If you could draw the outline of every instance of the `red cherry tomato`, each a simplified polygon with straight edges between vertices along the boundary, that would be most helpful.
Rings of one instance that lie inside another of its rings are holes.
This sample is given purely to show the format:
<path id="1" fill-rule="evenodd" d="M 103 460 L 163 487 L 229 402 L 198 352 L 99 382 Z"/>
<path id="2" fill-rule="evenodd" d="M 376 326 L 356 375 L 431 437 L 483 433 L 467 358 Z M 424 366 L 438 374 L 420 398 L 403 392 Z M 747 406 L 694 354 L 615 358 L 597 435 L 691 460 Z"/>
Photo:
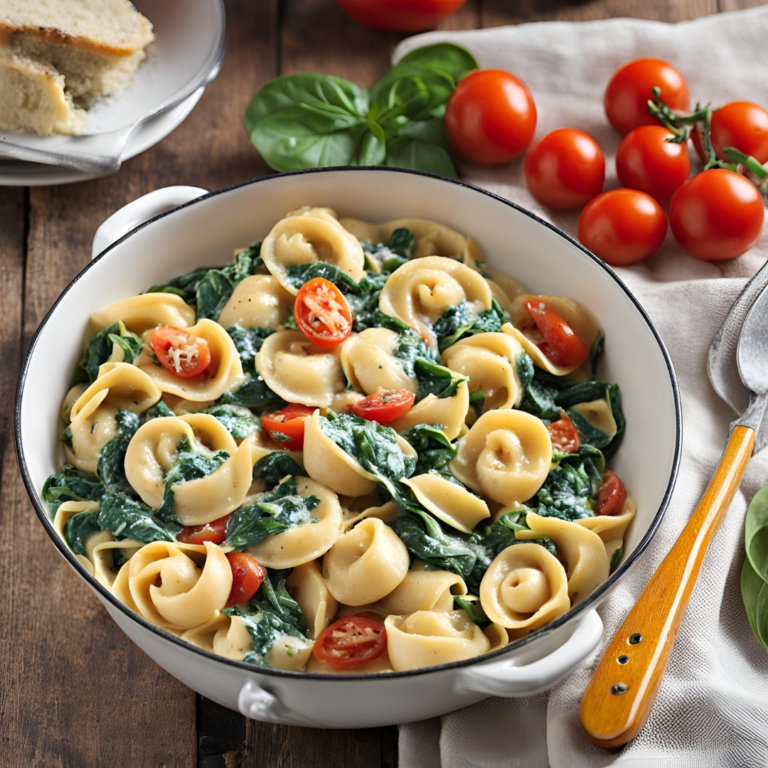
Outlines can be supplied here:
<path id="1" fill-rule="evenodd" d="M 762 232 L 764 217 L 764 204 L 760 194 L 753 184 L 739 174 L 726 169 L 712 169 L 696 175 L 683 185 L 674 196 L 670 205 L 670 222 L 674 237 L 688 252 L 700 259 L 711 261 L 727 260 L 739 256 L 757 243 Z"/>
<path id="2" fill-rule="evenodd" d="M 285 449 L 299 452 L 303 449 L 305 421 L 318 409 L 298 404 L 290 404 L 278 412 L 261 415 L 261 423 L 272 439 Z"/>
<path id="3" fill-rule="evenodd" d="M 415 394 L 404 388 L 398 391 L 386 390 L 378 390 L 372 394 L 352 405 L 351 409 L 355 416 L 382 424 L 394 421 L 407 413 L 415 402 Z"/>
<path id="4" fill-rule="evenodd" d="M 352 328 L 352 313 L 346 300 L 337 287 L 330 281 L 324 278 L 314 278 L 303 285 L 295 299 L 294 314 L 298 329 L 315 345 L 323 347 L 338 346 L 350 335 Z"/>
<path id="5" fill-rule="evenodd" d="M 621 133 L 625 134 L 641 125 L 659 124 L 657 119 L 651 115 L 648 109 L 648 100 L 653 98 L 651 88 L 658 85 L 663 100 L 671 110 L 689 110 L 690 100 L 687 84 L 682 75 L 668 63 L 656 59 L 646 58 L 632 61 L 617 70 L 609 83 L 604 96 L 604 106 L 607 117 L 612 126 Z"/>
<path id="6" fill-rule="evenodd" d="M 164 368 L 174 375 L 180 378 L 190 378 L 201 374 L 210 366 L 211 360 L 210 350 L 206 340 L 200 337 L 195 336 L 181 329 L 170 326 L 164 326 L 155 329 L 151 335 L 150 340 L 153 351 Z"/>
<path id="7" fill-rule="evenodd" d="M 614 266 L 624 266 L 643 260 L 659 249 L 666 235 L 667 221 L 663 210 L 653 198 L 640 191 L 625 189 L 616 189 L 604 193 L 593 200 L 582 211 L 578 224 L 578 240 L 605 262 Z"/>
<path id="8" fill-rule="evenodd" d="M 191 527 L 185 527 L 176 537 L 178 541 L 187 544 L 200 545 L 209 542 L 219 545 L 226 539 L 227 531 L 227 526 L 232 514 L 230 514 L 206 524 Z"/>
<path id="9" fill-rule="evenodd" d="M 414 32 L 432 28 L 445 18 L 460 8 L 467 0 L 337 0 L 343 11 L 354 21 L 364 26 L 381 30 L 400 32 Z"/>
<path id="10" fill-rule="evenodd" d="M 544 343 L 538 345 L 543 354 L 556 365 L 577 367 L 588 359 L 590 351 L 587 345 L 561 316 L 552 310 L 548 309 L 538 298 L 534 297 L 526 302 L 526 308 L 544 338 Z"/>
<path id="11" fill-rule="evenodd" d="M 528 147 L 534 134 L 537 117 L 535 104 L 529 90 L 521 80 L 502 70 L 489 69 L 472 72 L 460 81 L 448 102 L 445 117 L 446 132 L 451 143 L 464 157 L 477 163 L 492 165 L 508 162 L 521 155 Z"/>
<path id="12" fill-rule="evenodd" d="M 690 163 L 686 145 L 667 141 L 675 136 L 663 126 L 653 125 L 646 125 L 633 129 L 622 141 L 616 154 L 616 167 L 619 180 L 623 187 L 634 189 L 644 192 L 663 204 L 667 203 L 676 191 L 690 176 Z"/>
<path id="13" fill-rule="evenodd" d="M 233 580 L 231 592 L 225 607 L 231 607 L 243 604 L 250 600 L 262 584 L 267 574 L 267 570 L 254 558 L 243 552 L 234 552 L 226 555 L 231 568 Z"/>
<path id="14" fill-rule="evenodd" d="M 605 160 L 601 148 L 589 134 L 576 129 L 558 129 L 549 133 L 527 153 L 524 165 L 527 186 L 532 195 L 542 204 L 552 208 L 569 208 L 582 206 L 602 192 L 605 176 Z"/>
<path id="15" fill-rule="evenodd" d="M 733 147 L 748 155 L 755 157 L 760 163 L 768 162 L 768 111 L 751 102 L 731 102 L 713 112 L 711 123 L 711 141 L 718 158 L 728 162 L 733 162 L 723 151 L 725 147 Z M 705 154 L 701 132 L 697 126 L 692 135 L 692 143 L 702 161 L 706 162 L 708 159 Z"/>
<path id="16" fill-rule="evenodd" d="M 595 512 L 595 516 L 608 515 L 612 515 L 620 512 L 626 498 L 626 491 L 621 481 L 613 471 L 606 469 L 603 476 L 603 480 L 599 489 Z"/>
<path id="17" fill-rule="evenodd" d="M 575 426 L 569 417 L 561 410 L 561 417 L 547 426 L 553 448 L 563 453 L 576 453 L 580 445 L 580 440 L 578 432 Z"/>
<path id="18" fill-rule="evenodd" d="M 387 647 L 387 635 L 384 625 L 359 615 L 338 619 L 319 634 L 312 651 L 318 660 L 329 663 L 336 669 L 343 669 L 368 663 L 383 655 Z"/>

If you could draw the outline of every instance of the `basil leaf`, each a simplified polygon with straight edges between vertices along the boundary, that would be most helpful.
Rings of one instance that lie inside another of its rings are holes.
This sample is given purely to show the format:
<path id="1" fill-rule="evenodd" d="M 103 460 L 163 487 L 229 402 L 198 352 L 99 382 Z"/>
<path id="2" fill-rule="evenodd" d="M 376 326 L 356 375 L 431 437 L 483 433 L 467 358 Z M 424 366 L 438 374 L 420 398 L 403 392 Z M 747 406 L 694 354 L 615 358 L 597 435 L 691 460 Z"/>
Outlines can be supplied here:
<path id="1" fill-rule="evenodd" d="M 747 556 L 753 569 L 763 580 L 768 582 L 768 485 L 756 493 L 748 508 L 745 520 L 745 548 Z"/>
<path id="2" fill-rule="evenodd" d="M 409 168 L 452 178 L 458 178 L 458 172 L 448 151 L 441 147 L 404 136 L 400 136 L 388 143 L 386 158 L 384 164 L 389 167 Z"/>
<path id="3" fill-rule="evenodd" d="M 748 556 L 744 561 L 741 576 L 741 588 L 742 598 L 750 625 L 759 642 L 768 650 L 768 583 L 755 571 Z"/>

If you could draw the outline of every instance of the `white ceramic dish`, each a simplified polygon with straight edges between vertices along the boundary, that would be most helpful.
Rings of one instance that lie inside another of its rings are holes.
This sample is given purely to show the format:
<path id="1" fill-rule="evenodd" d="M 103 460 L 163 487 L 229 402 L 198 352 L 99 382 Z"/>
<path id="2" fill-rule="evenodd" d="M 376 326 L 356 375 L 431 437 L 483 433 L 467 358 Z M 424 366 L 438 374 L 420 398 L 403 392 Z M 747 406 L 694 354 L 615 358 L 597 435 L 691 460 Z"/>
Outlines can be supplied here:
<path id="1" fill-rule="evenodd" d="M 118 171 L 127 142 L 135 129 L 149 119 L 188 100 L 192 95 L 216 77 L 223 61 L 225 20 L 222 0 L 136 0 L 135 4 L 153 23 L 157 37 L 147 50 L 147 58 L 125 90 L 115 96 L 101 100 L 89 111 L 84 135 L 78 136 L 57 135 L 43 138 L 34 134 L 0 132 L 0 156 L 63 167 L 98 175 Z"/>
<path id="2" fill-rule="evenodd" d="M 70 168 L 10 159 L 6 160 L 0 159 L 0 186 L 47 186 L 67 184 L 90 180 L 106 174 L 77 171 Z M 205 89 L 200 88 L 184 102 L 161 113 L 141 124 L 133 131 L 128 139 L 120 159 L 121 163 L 142 153 L 161 141 L 177 128 L 187 117 L 198 103 Z"/>
<path id="3" fill-rule="evenodd" d="M 603 627 L 595 610 L 646 548 L 662 519 L 677 476 L 681 444 L 681 412 L 674 371 L 665 348 L 643 309 L 611 270 L 565 234 L 509 202 L 472 186 L 431 175 L 388 168 L 348 168 L 300 172 L 263 178 L 199 197 L 200 188 L 177 188 L 155 191 L 110 218 L 97 233 L 96 249 L 119 237 L 87 266 L 55 303 L 35 335 L 21 376 L 16 401 L 16 445 L 23 478 L 40 520 L 62 554 L 89 584 L 118 625 L 155 661 L 191 688 L 221 704 L 260 720 L 318 727 L 366 727 L 417 720 L 454 710 L 490 695 L 522 696 L 548 689 L 575 668 L 597 647 Z M 340 214 L 377 222 L 408 215 L 441 221 L 475 238 L 490 265 L 507 271 L 534 292 L 570 295 L 587 304 L 608 332 L 603 377 L 621 384 L 628 427 L 626 438 L 613 464 L 637 501 L 638 512 L 625 537 L 625 560 L 604 584 L 570 613 L 504 649 L 467 661 L 381 676 L 313 675 L 269 669 L 223 659 L 183 643 L 138 617 L 89 577 L 56 534 L 38 493 L 47 477 L 59 468 L 62 459 L 56 438 L 60 403 L 68 387 L 67 376 L 50 378 L 50 360 L 57 360 L 57 371 L 70 372 L 81 354 L 87 314 L 166 278 L 205 264 L 228 262 L 234 248 L 263 236 L 286 212 L 305 204 L 334 207 Z M 185 200 L 192 201 L 168 212 L 162 211 Z M 122 234 L 150 215 L 154 218 Z"/>

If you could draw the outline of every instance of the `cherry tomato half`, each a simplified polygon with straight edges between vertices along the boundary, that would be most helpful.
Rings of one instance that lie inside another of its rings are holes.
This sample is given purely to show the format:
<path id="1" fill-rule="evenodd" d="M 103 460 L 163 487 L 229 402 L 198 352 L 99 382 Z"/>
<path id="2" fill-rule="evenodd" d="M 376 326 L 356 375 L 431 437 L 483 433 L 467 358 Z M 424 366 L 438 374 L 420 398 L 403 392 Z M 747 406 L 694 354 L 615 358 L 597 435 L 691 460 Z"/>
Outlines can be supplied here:
<path id="1" fill-rule="evenodd" d="M 209 542 L 219 545 L 225 541 L 227 533 L 227 527 L 232 514 L 230 514 L 203 525 L 185 527 L 176 537 L 178 541 L 187 544 L 200 545 Z"/>
<path id="2" fill-rule="evenodd" d="M 343 11 L 354 21 L 364 26 L 381 30 L 400 32 L 414 32 L 432 28 L 463 5 L 467 0 L 337 0 Z"/>
<path id="3" fill-rule="evenodd" d="M 711 141 L 718 158 L 729 162 L 733 161 L 723 151 L 725 147 L 732 147 L 756 158 L 761 164 L 768 161 L 768 111 L 751 102 L 731 102 L 713 112 L 711 122 Z M 700 130 L 697 126 L 692 135 L 692 143 L 702 161 L 707 162 Z"/>
<path id="4" fill-rule="evenodd" d="M 764 217 L 764 204 L 760 194 L 753 184 L 740 174 L 724 169 L 712 169 L 698 174 L 685 183 L 674 196 L 670 205 L 670 222 L 674 237 L 687 251 L 698 258 L 709 261 L 727 260 L 738 257 L 757 243 L 762 232 Z"/>
<path id="5" fill-rule="evenodd" d="M 647 101 L 653 98 L 652 87 L 658 86 L 661 91 L 661 96 L 666 105 L 673 110 L 689 110 L 690 100 L 687 84 L 682 75 L 668 63 L 657 59 L 645 58 L 632 61 L 617 70 L 608 84 L 604 97 L 604 106 L 607 118 L 613 127 L 624 135 L 641 125 L 658 124 L 658 120 L 649 113 Z"/>
<path id="6" fill-rule="evenodd" d="M 675 136 L 664 127 L 657 125 L 645 125 L 634 129 L 624 137 L 617 151 L 616 160 L 617 175 L 623 187 L 638 190 L 646 193 L 662 204 L 667 203 L 676 191 L 690 176 L 690 163 L 686 144 L 679 144 L 666 140 Z"/>
<path id="7" fill-rule="evenodd" d="M 243 604 L 250 600 L 262 584 L 267 574 L 267 570 L 254 558 L 243 552 L 234 552 L 226 555 L 230 565 L 233 579 L 231 591 L 225 607 L 230 607 Z"/>
<path id="8" fill-rule="evenodd" d="M 151 335 L 150 340 L 153 351 L 164 368 L 174 375 L 180 378 L 190 378 L 201 374 L 210 366 L 211 360 L 210 350 L 206 340 L 200 337 L 195 336 L 181 329 L 170 326 L 164 326 L 155 329 Z"/>
<path id="9" fill-rule="evenodd" d="M 592 200 L 582 211 L 578 224 L 578 240 L 609 265 L 624 266 L 643 260 L 658 250 L 665 239 L 667 228 L 667 220 L 663 210 L 653 198 L 640 191 L 625 189 L 616 189 L 604 193 Z"/>
<path id="10" fill-rule="evenodd" d="M 526 181 L 529 191 L 539 202 L 551 208 L 570 208 L 582 206 L 602 192 L 605 176 L 605 160 L 601 148 L 591 136 L 583 131 L 574 129 L 558 129 L 549 133 L 527 153 L 524 165 Z"/>
<path id="11" fill-rule="evenodd" d="M 603 480 L 599 489 L 595 512 L 595 516 L 608 515 L 612 515 L 620 512 L 626 498 L 626 491 L 620 479 L 613 471 L 606 469 L 603 476 Z"/>
<path id="12" fill-rule="evenodd" d="M 544 338 L 544 343 L 538 345 L 543 354 L 556 365 L 577 367 L 588 359 L 590 350 L 588 346 L 559 314 L 547 308 L 538 298 L 534 297 L 526 302 L 526 309 Z"/>
<path id="13" fill-rule="evenodd" d="M 299 452 L 303 449 L 305 421 L 318 409 L 298 404 L 290 404 L 278 412 L 261 415 L 261 423 L 272 439 L 285 449 Z"/>
<path id="14" fill-rule="evenodd" d="M 352 313 L 344 296 L 330 280 L 317 277 L 305 283 L 299 291 L 294 304 L 294 314 L 298 328 L 313 344 L 323 347 L 340 345 L 350 335 L 352 328 Z"/>
<path id="15" fill-rule="evenodd" d="M 383 655 L 387 647 L 387 636 L 384 624 L 356 615 L 337 620 L 320 633 L 312 650 L 318 660 L 329 663 L 336 669 L 343 669 L 368 663 Z"/>
<path id="16" fill-rule="evenodd" d="M 464 157 L 477 163 L 492 165 L 508 162 L 521 155 L 528 147 L 535 131 L 537 116 L 535 104 L 529 90 L 521 80 L 502 70 L 488 69 L 472 72 L 460 81 L 448 102 L 445 117 L 446 132 L 451 143 Z"/>
<path id="17" fill-rule="evenodd" d="M 415 394 L 408 390 L 402 389 L 398 391 L 388 390 L 378 390 L 372 394 L 352 405 L 351 410 L 358 417 L 382 424 L 392 422 L 406 414 L 415 403 Z"/>
<path id="18" fill-rule="evenodd" d="M 553 448 L 564 453 L 576 453 L 580 445 L 580 440 L 578 432 L 574 424 L 564 411 L 561 411 L 561 417 L 547 426 Z"/>

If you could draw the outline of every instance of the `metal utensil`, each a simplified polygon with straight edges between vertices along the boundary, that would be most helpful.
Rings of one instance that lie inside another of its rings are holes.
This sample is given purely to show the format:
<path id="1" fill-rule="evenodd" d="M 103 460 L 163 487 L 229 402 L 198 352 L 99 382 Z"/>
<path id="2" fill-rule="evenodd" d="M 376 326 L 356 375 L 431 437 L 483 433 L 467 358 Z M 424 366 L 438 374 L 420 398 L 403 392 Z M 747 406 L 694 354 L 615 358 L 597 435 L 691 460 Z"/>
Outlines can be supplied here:
<path id="1" fill-rule="evenodd" d="M 738 341 L 735 358 L 741 380 L 749 393 L 749 403 L 744 413 L 731 424 L 728 444 L 710 485 L 677 541 L 651 578 L 606 651 L 587 688 L 581 703 L 581 721 L 589 739 L 598 746 L 611 748 L 623 745 L 636 736 L 649 716 L 676 637 L 709 544 L 726 513 L 740 482 L 756 442 L 761 447 L 767 438 L 760 430 L 768 399 L 768 290 L 764 287 L 747 311 Z M 710 373 L 714 362 L 722 352 L 722 328 L 714 340 L 710 355 Z M 754 298 L 754 292 L 745 291 L 734 307 L 741 301 Z M 716 391 L 722 395 L 721 387 L 713 381 Z"/>

